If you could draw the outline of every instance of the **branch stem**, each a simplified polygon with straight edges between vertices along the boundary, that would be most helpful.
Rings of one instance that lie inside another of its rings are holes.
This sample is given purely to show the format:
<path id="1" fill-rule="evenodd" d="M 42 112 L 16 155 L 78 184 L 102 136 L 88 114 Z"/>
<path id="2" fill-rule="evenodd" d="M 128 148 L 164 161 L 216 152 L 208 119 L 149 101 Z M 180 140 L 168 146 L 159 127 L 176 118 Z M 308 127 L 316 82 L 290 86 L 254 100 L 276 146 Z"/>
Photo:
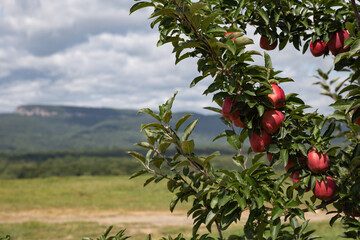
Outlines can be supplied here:
<path id="1" fill-rule="evenodd" d="M 223 240 L 223 237 L 222 232 L 220 228 L 220 226 L 217 220 L 215 220 L 215 222 L 219 235 L 220 240 Z"/>
<path id="2" fill-rule="evenodd" d="M 355 0 L 351 0 L 351 3 L 354 10 L 356 21 L 357 24 L 356 24 L 358 32 L 360 29 L 360 15 L 357 7 L 356 4 Z"/>

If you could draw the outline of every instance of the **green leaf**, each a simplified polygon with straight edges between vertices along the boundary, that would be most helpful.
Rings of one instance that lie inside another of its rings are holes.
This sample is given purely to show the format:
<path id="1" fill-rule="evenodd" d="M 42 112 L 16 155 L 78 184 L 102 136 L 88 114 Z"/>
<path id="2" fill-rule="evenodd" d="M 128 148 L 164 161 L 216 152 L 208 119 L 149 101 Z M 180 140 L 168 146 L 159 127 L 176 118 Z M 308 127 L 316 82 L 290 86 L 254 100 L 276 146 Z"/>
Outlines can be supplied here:
<path id="1" fill-rule="evenodd" d="M 281 223 L 280 218 L 278 218 L 270 222 L 270 229 L 271 237 L 273 240 L 277 239 L 277 237 L 279 233 L 281 227 Z"/>
<path id="2" fill-rule="evenodd" d="M 235 132 L 231 131 L 226 131 L 227 138 L 227 142 L 237 150 L 241 148 L 242 144 L 241 140 L 240 142 L 239 134 L 238 136 Z"/>
<path id="3" fill-rule="evenodd" d="M 207 4 L 203 2 L 196 2 L 192 4 L 191 3 L 190 9 L 189 7 L 191 13 L 193 14 L 196 13 L 202 9 L 207 6 Z"/>
<path id="4" fill-rule="evenodd" d="M 211 107 L 205 107 L 203 108 L 214 112 L 219 113 L 221 114 L 222 112 L 223 111 L 219 108 Z"/>
<path id="5" fill-rule="evenodd" d="M 209 161 L 217 156 L 220 156 L 220 152 L 218 151 L 215 152 L 205 158 L 204 163 L 205 164 L 207 164 Z"/>
<path id="6" fill-rule="evenodd" d="M 360 49 L 360 39 L 358 39 L 351 45 L 350 50 L 349 52 L 348 52 L 350 56 L 351 56 L 357 53 Z"/>
<path id="7" fill-rule="evenodd" d="M 194 140 L 192 140 L 186 141 L 186 140 L 182 142 L 182 148 L 187 154 L 191 154 L 194 150 Z"/>
<path id="8" fill-rule="evenodd" d="M 282 161 L 287 163 L 288 161 L 289 154 L 288 156 L 288 150 L 286 149 L 281 149 L 280 152 L 280 156 L 282 160 Z"/>
<path id="9" fill-rule="evenodd" d="M 216 13 L 212 14 L 210 16 L 206 16 L 201 23 L 201 27 L 202 31 L 206 32 L 207 31 L 209 26 L 220 14 L 221 13 Z"/>
<path id="10" fill-rule="evenodd" d="M 176 169 L 177 168 L 183 167 L 190 166 L 190 163 L 187 161 L 183 161 L 178 163 L 173 167 L 172 166 L 172 170 Z"/>
<path id="11" fill-rule="evenodd" d="M 144 108 L 140 110 L 139 109 L 138 114 L 141 113 L 145 113 L 151 116 L 160 122 L 161 122 L 160 117 L 151 110 L 152 109 L 146 108 Z"/>
<path id="12" fill-rule="evenodd" d="M 141 129 L 144 129 L 142 130 L 149 128 L 153 128 L 158 129 L 165 130 L 165 128 L 162 124 L 158 123 L 151 123 L 149 124 L 143 124 L 141 125 Z"/>
<path id="13" fill-rule="evenodd" d="M 305 156 L 307 155 L 307 150 L 304 144 L 299 143 L 298 146 L 302 154 Z"/>
<path id="14" fill-rule="evenodd" d="M 331 135 L 334 131 L 336 126 L 335 122 L 331 122 L 328 127 L 326 131 L 325 132 L 322 137 L 324 138 L 326 137 L 330 137 Z"/>
<path id="15" fill-rule="evenodd" d="M 158 9 L 151 14 L 149 18 L 154 18 L 158 16 L 173 16 L 173 15 L 177 16 L 179 15 L 176 11 L 175 9 L 167 8 L 163 8 L 159 10 Z"/>
<path id="16" fill-rule="evenodd" d="M 265 67 L 268 68 L 273 68 L 272 65 L 272 63 L 270 55 L 268 53 L 264 52 L 265 63 Z"/>
<path id="17" fill-rule="evenodd" d="M 244 47 L 244 46 L 249 44 L 253 44 L 255 42 L 251 39 L 246 37 L 239 37 L 237 38 L 236 38 L 234 42 L 236 45 L 236 46 L 240 47 Z"/>
<path id="18" fill-rule="evenodd" d="M 173 53 L 177 52 L 181 52 L 183 50 L 187 48 L 202 48 L 201 44 L 197 41 L 190 40 L 186 42 L 184 42 L 180 44 L 174 48 Z"/>
<path id="19" fill-rule="evenodd" d="M 356 26 L 355 24 L 348 22 L 346 22 L 345 25 L 346 28 L 352 36 L 355 36 L 356 34 L 355 32 Z"/>
<path id="20" fill-rule="evenodd" d="M 189 114 L 191 113 L 187 114 L 179 119 L 176 124 L 175 127 L 175 131 L 178 131 L 179 129 L 182 125 L 189 117 L 193 116 L 193 114 Z"/>
<path id="21" fill-rule="evenodd" d="M 143 8 L 148 7 L 154 7 L 154 4 L 150 2 L 139 2 L 135 4 L 130 8 L 130 14 L 131 14 L 136 11 Z"/>
<path id="22" fill-rule="evenodd" d="M 206 77 L 210 75 L 208 74 L 200 76 L 199 76 L 193 79 L 193 80 L 190 85 L 190 88 L 194 87 L 195 85 Z"/>
<path id="23" fill-rule="evenodd" d="M 183 133 L 182 136 L 182 141 L 183 141 L 187 140 L 190 135 L 194 129 L 198 121 L 198 119 L 192 122 L 185 128 Z"/>
<path id="24" fill-rule="evenodd" d="M 145 158 L 143 155 L 137 152 L 133 151 L 128 151 L 127 153 L 136 159 L 140 160 L 141 162 L 145 164 L 146 159 Z"/>
<path id="25" fill-rule="evenodd" d="M 266 13 L 264 9 L 260 9 L 258 12 L 259 14 L 265 22 L 267 24 L 265 25 L 269 25 L 269 18 L 267 13 Z"/>
<path id="26" fill-rule="evenodd" d="M 271 217 L 273 217 L 270 219 L 274 220 L 278 219 L 286 210 L 285 208 L 281 207 L 278 205 L 276 206 L 275 206 L 271 213 Z"/>
<path id="27" fill-rule="evenodd" d="M 209 228 L 214 221 L 216 217 L 216 213 L 212 211 L 210 211 L 206 217 L 205 222 L 206 227 Z"/>
<path id="28" fill-rule="evenodd" d="M 136 143 L 135 145 L 145 148 L 149 149 L 153 149 L 153 145 L 152 147 L 148 142 L 139 142 L 141 143 Z"/>
<path id="29" fill-rule="evenodd" d="M 164 123 L 169 123 L 170 119 L 171 121 L 172 116 L 172 112 L 170 111 L 166 111 L 162 119 Z"/>
<path id="30" fill-rule="evenodd" d="M 148 172 L 148 171 L 144 169 L 142 170 L 141 170 L 137 172 L 135 172 L 135 173 L 131 175 L 129 179 L 131 179 L 135 178 L 144 174 L 147 174 Z"/>
<path id="31" fill-rule="evenodd" d="M 237 194 L 236 193 L 235 198 L 239 205 L 241 209 L 245 209 L 246 207 L 246 200 L 239 195 Z"/>

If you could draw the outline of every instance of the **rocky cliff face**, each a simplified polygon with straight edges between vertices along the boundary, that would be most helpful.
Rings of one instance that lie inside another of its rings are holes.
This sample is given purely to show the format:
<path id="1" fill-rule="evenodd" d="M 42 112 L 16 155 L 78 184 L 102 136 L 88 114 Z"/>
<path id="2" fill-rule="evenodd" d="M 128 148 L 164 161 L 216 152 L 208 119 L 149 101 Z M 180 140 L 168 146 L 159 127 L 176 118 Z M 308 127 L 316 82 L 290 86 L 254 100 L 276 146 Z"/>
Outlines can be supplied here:
<path id="1" fill-rule="evenodd" d="M 27 116 L 36 116 L 49 117 L 58 115 L 59 113 L 55 111 L 50 111 L 46 109 L 40 107 L 36 107 L 30 108 L 22 106 L 20 106 L 15 109 L 15 113 L 20 115 Z"/>

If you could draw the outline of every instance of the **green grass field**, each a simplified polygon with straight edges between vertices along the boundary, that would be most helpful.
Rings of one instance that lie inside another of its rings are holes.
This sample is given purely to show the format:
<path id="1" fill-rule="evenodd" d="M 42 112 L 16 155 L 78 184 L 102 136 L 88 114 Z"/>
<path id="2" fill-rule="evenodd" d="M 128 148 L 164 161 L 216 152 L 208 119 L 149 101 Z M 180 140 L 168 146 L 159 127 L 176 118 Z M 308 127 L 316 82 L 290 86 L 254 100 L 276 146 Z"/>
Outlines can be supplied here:
<path id="1" fill-rule="evenodd" d="M 10 234 L 14 240 L 49 240 L 80 239 L 86 236 L 96 238 L 112 223 L 107 224 L 84 220 L 84 213 L 92 217 L 112 216 L 117 213 L 128 214 L 133 212 L 142 213 L 145 218 L 157 212 L 168 212 L 168 207 L 172 196 L 167 190 L 165 183 L 151 184 L 144 188 L 143 184 L 144 178 L 129 180 L 128 177 L 74 177 L 16 180 L 0 180 L 0 236 Z M 189 237 L 191 232 L 191 224 L 166 226 L 162 226 L 154 222 L 145 224 L 140 221 L 130 223 L 114 224 L 114 232 L 126 227 L 128 233 L 136 239 L 144 239 L 148 233 L 152 233 L 155 240 L 167 234 L 174 236 L 183 231 Z M 309 227 L 317 230 L 317 234 L 327 239 L 340 239 L 341 227 L 338 223 L 332 228 L 325 222 L 312 222 Z M 82 214 L 82 221 L 77 219 L 58 222 L 45 222 L 32 220 L 33 218 L 45 213 L 49 216 L 61 213 Z M 241 232 L 241 222 L 238 226 L 232 227 L 225 235 Z M 177 209 L 178 214 L 185 214 L 187 208 L 190 204 L 179 205 Z M 7 222 L 4 216 L 11 216 L 12 222 Z M 108 215 L 100 215 L 104 212 Z"/>

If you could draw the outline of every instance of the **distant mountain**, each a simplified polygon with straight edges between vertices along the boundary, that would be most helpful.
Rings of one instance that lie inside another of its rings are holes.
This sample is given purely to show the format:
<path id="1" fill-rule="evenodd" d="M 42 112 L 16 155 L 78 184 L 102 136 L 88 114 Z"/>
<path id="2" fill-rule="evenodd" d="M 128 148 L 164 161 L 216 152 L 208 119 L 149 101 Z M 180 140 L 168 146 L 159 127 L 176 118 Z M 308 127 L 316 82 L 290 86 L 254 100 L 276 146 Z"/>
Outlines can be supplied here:
<path id="1" fill-rule="evenodd" d="M 94 108 L 62 106 L 32 105 L 24 105 L 17 108 L 13 114 L 0 114 L 0 150 L 16 150 L 31 151 L 46 150 L 79 149 L 114 148 L 132 148 L 134 143 L 144 140 L 144 136 L 140 130 L 141 124 L 154 121 L 145 114 L 137 114 L 137 110 L 125 110 L 106 108 Z M 219 115 L 209 115 L 195 114 L 188 121 L 199 119 L 199 122 L 193 133 L 197 146 L 206 146 L 210 145 L 215 146 L 224 143 L 224 141 L 217 141 L 212 144 L 212 139 L 224 131 L 225 126 L 220 122 Z M 173 119 L 178 119 L 186 113 L 173 113 Z"/>

